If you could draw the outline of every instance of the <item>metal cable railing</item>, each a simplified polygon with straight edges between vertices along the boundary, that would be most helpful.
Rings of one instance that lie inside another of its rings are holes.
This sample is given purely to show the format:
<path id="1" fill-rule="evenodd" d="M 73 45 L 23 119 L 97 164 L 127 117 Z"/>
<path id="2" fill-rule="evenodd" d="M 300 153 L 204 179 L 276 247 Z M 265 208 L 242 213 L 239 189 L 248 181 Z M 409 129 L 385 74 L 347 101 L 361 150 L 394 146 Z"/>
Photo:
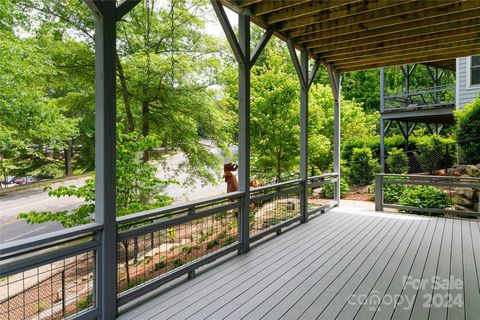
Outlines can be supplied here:
<path id="1" fill-rule="evenodd" d="M 0 247 L 0 318 L 5 320 L 16 319 L 60 319 L 72 316 L 96 316 L 99 312 L 94 302 L 94 298 L 96 283 L 95 267 L 96 255 L 101 245 L 98 240 L 102 227 L 96 223 L 49 234 L 3 244 Z"/>
<path id="2" fill-rule="evenodd" d="M 476 217 L 480 217 L 480 178 L 472 177 L 441 176 L 423 175 L 391 174 L 377 174 L 375 184 L 375 205 L 377 211 L 382 211 L 386 208 L 395 209 L 401 212 L 445 216 Z"/>
<path id="3" fill-rule="evenodd" d="M 386 112 L 392 111 L 411 110 L 433 108 L 454 105 L 455 99 L 455 86 L 451 84 L 433 87 L 411 89 L 406 93 L 397 93 L 385 96 L 384 101 L 384 108 Z"/>
<path id="4" fill-rule="evenodd" d="M 243 244 L 239 238 L 242 227 L 238 222 L 245 193 L 236 192 L 180 205 L 174 205 L 117 218 L 117 307 L 122 305 L 182 275 L 193 277 L 196 269 L 227 254 L 241 249 Z M 101 274 L 96 274 L 100 268 L 103 226 L 95 223 L 0 245 L 0 319 L 60 319 L 68 317 L 75 319 L 96 318 L 101 312 L 97 298 L 103 294 L 99 285 Z M 338 174 L 328 174 L 309 178 L 307 184 L 299 179 L 253 189 L 250 193 L 249 206 L 250 211 L 247 238 L 243 241 L 252 242 L 274 232 L 281 233 L 281 229 L 302 220 L 302 196 L 308 189 L 308 215 L 323 212 L 335 206 L 335 197 L 319 197 L 315 191 L 338 182 Z"/>

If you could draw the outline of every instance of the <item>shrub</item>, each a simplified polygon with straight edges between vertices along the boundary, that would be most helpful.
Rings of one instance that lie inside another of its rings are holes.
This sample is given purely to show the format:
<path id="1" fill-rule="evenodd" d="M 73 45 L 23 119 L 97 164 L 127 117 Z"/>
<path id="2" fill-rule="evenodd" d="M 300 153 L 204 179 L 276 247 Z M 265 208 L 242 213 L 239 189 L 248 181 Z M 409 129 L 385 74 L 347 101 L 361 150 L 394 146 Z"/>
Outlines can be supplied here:
<path id="1" fill-rule="evenodd" d="M 177 259 L 173 261 L 172 264 L 175 268 L 177 268 L 183 265 L 184 263 L 185 262 L 181 259 Z"/>
<path id="2" fill-rule="evenodd" d="M 164 261 L 159 261 L 161 262 L 156 263 L 154 268 L 155 270 L 156 271 L 165 267 L 166 265 Z"/>
<path id="3" fill-rule="evenodd" d="M 93 296 L 92 294 L 88 294 L 85 298 L 78 300 L 76 304 L 77 304 L 78 311 L 84 310 L 92 306 L 93 302 Z"/>
<path id="4" fill-rule="evenodd" d="M 207 250 L 209 250 L 218 245 L 219 243 L 219 241 L 215 239 L 213 240 L 208 242 L 207 245 Z"/>
<path id="5" fill-rule="evenodd" d="M 415 152 L 415 156 L 420 164 L 422 171 L 428 172 L 430 174 L 435 174 L 438 169 L 450 167 L 453 163 L 455 158 L 454 153 L 456 149 L 451 146 L 452 140 L 444 138 L 440 136 L 435 134 L 433 135 L 419 137 L 417 143 L 417 151 Z"/>
<path id="6" fill-rule="evenodd" d="M 480 138 L 480 96 L 478 96 L 472 103 L 467 105 L 464 110 L 457 111 L 455 115 L 457 123 L 456 125 L 455 132 L 456 138 L 459 143 L 460 153 L 461 157 L 466 163 L 473 164 L 480 163 L 480 144 L 478 139 Z"/>
<path id="7" fill-rule="evenodd" d="M 237 241 L 237 239 L 233 236 L 229 236 L 231 237 L 226 238 L 224 242 L 224 246 L 227 246 Z"/>
<path id="8" fill-rule="evenodd" d="M 347 179 L 343 177 L 341 177 L 340 182 L 340 197 L 343 198 L 346 196 L 350 188 Z M 334 185 L 333 183 L 325 185 L 322 189 L 321 194 L 324 197 L 329 198 L 333 198 L 334 194 Z"/>
<path id="9" fill-rule="evenodd" d="M 170 243 L 171 242 L 175 242 L 176 238 L 176 229 L 173 227 L 167 229 L 167 237 Z"/>
<path id="10" fill-rule="evenodd" d="M 351 170 L 350 175 L 350 183 L 354 185 L 369 185 L 374 179 L 376 174 L 379 170 L 379 165 L 377 161 L 372 157 L 372 151 L 368 148 L 355 148 L 353 150 L 351 162 L 350 166 Z"/>
<path id="11" fill-rule="evenodd" d="M 449 207 L 453 205 L 453 203 L 446 193 L 441 190 L 435 188 L 431 186 L 409 186 L 404 189 L 402 194 L 399 199 L 399 204 L 403 206 L 409 206 L 419 208 L 427 208 L 444 209 Z M 405 210 L 406 212 L 413 213 L 420 213 L 416 212 Z"/>
<path id="12" fill-rule="evenodd" d="M 384 184 L 384 202 L 392 204 L 393 203 L 398 203 L 399 200 L 407 186 L 403 184 Z M 393 177 L 388 178 L 393 180 Z"/>
<path id="13" fill-rule="evenodd" d="M 388 152 L 388 156 L 386 160 L 386 163 L 390 172 L 396 174 L 403 174 L 408 173 L 409 165 L 409 159 L 407 155 L 403 150 L 395 148 L 393 148 Z"/>
<path id="14" fill-rule="evenodd" d="M 196 250 L 200 248 L 197 246 L 184 246 L 181 248 L 181 252 L 185 254 L 189 254 L 194 250 Z"/>

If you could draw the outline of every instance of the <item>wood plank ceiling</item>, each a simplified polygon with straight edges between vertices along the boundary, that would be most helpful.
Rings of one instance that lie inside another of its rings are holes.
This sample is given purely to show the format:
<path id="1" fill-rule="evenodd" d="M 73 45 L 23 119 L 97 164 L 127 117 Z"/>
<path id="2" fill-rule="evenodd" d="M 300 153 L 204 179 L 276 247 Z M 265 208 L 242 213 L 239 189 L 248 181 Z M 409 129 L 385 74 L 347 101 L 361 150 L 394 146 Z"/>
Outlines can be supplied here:
<path id="1" fill-rule="evenodd" d="M 402 64 L 425 63 L 454 69 L 454 58 L 480 54 L 480 0 L 236 0 L 220 0 L 228 7 L 237 12 L 250 11 L 252 21 L 263 28 L 274 27 L 276 36 L 284 40 L 291 39 L 298 49 L 306 49 L 312 58 L 321 60 L 323 64 L 331 64 L 340 71 L 350 71 Z"/>

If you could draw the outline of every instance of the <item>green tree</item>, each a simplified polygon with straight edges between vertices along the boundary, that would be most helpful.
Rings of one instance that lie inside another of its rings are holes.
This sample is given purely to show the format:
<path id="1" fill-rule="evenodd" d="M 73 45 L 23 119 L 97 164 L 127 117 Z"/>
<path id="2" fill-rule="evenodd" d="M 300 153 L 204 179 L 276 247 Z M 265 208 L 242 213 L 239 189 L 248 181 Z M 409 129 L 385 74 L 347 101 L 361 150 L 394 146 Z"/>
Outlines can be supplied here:
<path id="1" fill-rule="evenodd" d="M 354 148 L 350 165 L 350 180 L 351 184 L 356 185 L 360 185 L 362 186 L 371 184 L 375 177 L 375 174 L 379 172 L 379 165 L 377 161 L 372 156 L 372 151 L 368 148 Z"/>
<path id="2" fill-rule="evenodd" d="M 298 82 L 289 67 L 289 57 L 284 47 L 273 43 L 265 53 L 267 57 L 268 63 L 254 67 L 251 88 L 252 101 L 251 112 L 251 151 L 254 156 L 252 160 L 252 169 L 260 173 L 259 175 L 265 178 L 273 178 L 275 182 L 279 182 L 293 173 L 294 168 L 298 166 L 299 152 L 299 109 Z"/>
<path id="3" fill-rule="evenodd" d="M 144 137 L 135 132 L 123 133 L 121 126 L 117 131 L 117 156 L 116 163 L 117 167 L 116 204 L 116 216 L 122 216 L 150 209 L 161 207 L 171 204 L 172 199 L 162 194 L 166 186 L 175 181 L 163 181 L 156 177 L 157 169 L 150 164 L 142 161 L 143 151 L 155 147 L 158 142 L 152 137 Z M 95 185 L 94 178 L 85 180 L 85 185 L 79 187 L 75 186 L 61 186 L 55 189 L 46 186 L 45 190 L 52 197 L 75 197 L 85 200 L 83 204 L 70 211 L 66 210 L 58 212 L 44 211 L 34 211 L 19 214 L 19 218 L 24 219 L 30 224 L 44 223 L 50 221 L 58 222 L 67 228 L 92 222 L 94 221 L 95 203 Z M 129 242 L 124 240 L 123 244 L 125 252 L 125 263 L 128 283 L 130 282 L 129 269 Z M 138 242 L 134 238 L 134 252 L 137 252 Z"/>
<path id="4" fill-rule="evenodd" d="M 480 137 L 480 97 L 477 97 L 473 102 L 469 104 L 462 110 L 457 111 L 455 115 L 457 122 L 455 130 L 455 134 L 456 138 L 459 143 L 459 149 L 462 160 L 470 164 L 475 164 L 480 163 L 480 145 L 479 141 Z"/>
<path id="5" fill-rule="evenodd" d="M 388 167 L 389 172 L 396 174 L 404 174 L 408 173 L 409 167 L 409 159 L 407 155 L 403 150 L 395 148 L 393 148 L 388 152 L 388 156 L 386 159 L 386 163 Z"/>

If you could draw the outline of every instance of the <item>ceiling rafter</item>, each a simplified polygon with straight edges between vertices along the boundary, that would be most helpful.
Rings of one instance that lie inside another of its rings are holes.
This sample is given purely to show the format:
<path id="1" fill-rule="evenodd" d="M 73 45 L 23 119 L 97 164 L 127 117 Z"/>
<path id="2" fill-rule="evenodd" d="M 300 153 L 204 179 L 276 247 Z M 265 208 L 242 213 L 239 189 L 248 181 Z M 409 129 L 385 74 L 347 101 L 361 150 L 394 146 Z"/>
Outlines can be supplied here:
<path id="1" fill-rule="evenodd" d="M 422 63 L 438 66 L 446 66 L 451 69 L 455 57 L 480 54 L 480 1 L 474 0 L 344 0 L 327 0 L 323 1 L 311 0 L 221 0 L 226 6 L 241 14 L 248 8 L 252 22 L 265 29 L 275 28 L 274 35 L 285 41 L 289 39 L 296 49 L 306 50 L 313 59 L 320 60 L 323 65 L 330 65 L 341 71 L 348 71 L 411 63 Z"/>

